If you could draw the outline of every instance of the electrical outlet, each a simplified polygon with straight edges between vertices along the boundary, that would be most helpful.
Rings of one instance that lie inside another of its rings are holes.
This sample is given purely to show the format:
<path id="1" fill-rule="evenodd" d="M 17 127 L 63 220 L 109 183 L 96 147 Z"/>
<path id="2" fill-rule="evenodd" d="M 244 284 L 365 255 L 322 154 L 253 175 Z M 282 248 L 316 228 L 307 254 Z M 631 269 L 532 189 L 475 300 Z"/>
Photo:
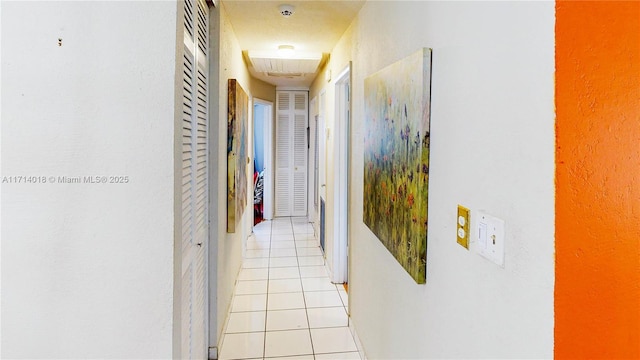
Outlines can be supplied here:
<path id="1" fill-rule="evenodd" d="M 458 205 L 457 216 L 457 243 L 467 249 L 469 249 L 469 238 L 470 216 L 470 211 L 468 208 Z"/>

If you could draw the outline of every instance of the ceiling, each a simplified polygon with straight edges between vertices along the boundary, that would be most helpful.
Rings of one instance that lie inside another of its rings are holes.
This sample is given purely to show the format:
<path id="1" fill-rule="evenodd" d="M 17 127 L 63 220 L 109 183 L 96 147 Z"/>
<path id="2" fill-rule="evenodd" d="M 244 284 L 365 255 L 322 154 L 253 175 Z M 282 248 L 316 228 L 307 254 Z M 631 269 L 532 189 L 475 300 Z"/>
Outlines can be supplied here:
<path id="1" fill-rule="evenodd" d="M 317 75 L 317 71 L 312 74 L 289 73 L 285 69 L 284 73 L 268 75 L 255 70 L 248 56 L 249 51 L 276 51 L 279 45 L 294 45 L 296 53 L 307 52 L 323 53 L 320 67 L 327 61 L 329 54 L 364 4 L 366 0 L 347 0 L 343 1 L 331 0 L 322 1 L 304 0 L 300 1 L 242 0 L 221 0 L 233 28 L 252 76 L 277 86 L 309 87 Z M 287 18 L 281 14 L 279 8 L 283 3 L 294 6 L 294 14 Z M 296 64 L 290 63 L 295 68 Z"/>

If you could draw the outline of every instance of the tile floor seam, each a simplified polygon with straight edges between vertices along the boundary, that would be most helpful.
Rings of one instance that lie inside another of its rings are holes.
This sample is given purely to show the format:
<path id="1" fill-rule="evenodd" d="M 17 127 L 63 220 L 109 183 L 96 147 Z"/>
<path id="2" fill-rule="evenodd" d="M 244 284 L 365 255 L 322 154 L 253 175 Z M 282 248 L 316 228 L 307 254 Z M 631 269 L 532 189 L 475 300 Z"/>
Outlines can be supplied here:
<path id="1" fill-rule="evenodd" d="M 267 339 L 266 340 L 267 331 L 268 311 L 269 293 L 270 269 L 268 266 L 267 271 L 267 290 L 265 308 L 264 334 L 263 341 L 263 345 L 262 358 L 266 357 L 266 349 L 267 343 L 266 345 Z M 271 248 L 273 227 L 273 223 L 270 224 L 269 239 L 269 254 L 270 256 Z"/>
<path id="2" fill-rule="evenodd" d="M 311 347 L 312 354 L 315 360 L 315 350 L 313 342 L 313 338 L 311 334 L 311 325 L 309 320 L 308 309 L 306 302 L 306 299 L 304 295 L 304 290 L 302 282 L 302 274 L 300 273 L 300 280 L 300 284 L 303 289 L 303 300 L 305 307 L 305 315 L 309 332 L 309 336 Z M 300 268 L 301 267 L 298 267 L 298 271 L 300 272 Z M 297 245 L 296 247 L 296 255 L 297 253 Z"/>

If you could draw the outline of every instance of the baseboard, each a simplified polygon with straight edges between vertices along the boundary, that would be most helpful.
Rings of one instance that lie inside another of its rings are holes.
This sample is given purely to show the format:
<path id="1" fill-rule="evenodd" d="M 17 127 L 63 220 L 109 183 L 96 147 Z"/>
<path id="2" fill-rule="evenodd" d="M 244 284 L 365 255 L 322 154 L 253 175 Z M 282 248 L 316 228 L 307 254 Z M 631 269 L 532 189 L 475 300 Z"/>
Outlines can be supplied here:
<path id="1" fill-rule="evenodd" d="M 353 320 L 350 316 L 349 319 L 349 328 L 352 335 L 356 344 L 357 349 L 362 360 L 367 360 L 367 358 L 364 349 L 355 329 L 354 322 L 353 324 Z"/>

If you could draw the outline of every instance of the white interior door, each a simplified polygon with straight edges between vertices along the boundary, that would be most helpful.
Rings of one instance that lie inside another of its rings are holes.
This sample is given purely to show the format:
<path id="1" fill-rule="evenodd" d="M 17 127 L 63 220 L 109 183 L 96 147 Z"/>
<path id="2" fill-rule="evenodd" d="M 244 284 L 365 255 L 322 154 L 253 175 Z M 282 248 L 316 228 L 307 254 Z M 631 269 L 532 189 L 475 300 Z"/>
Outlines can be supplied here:
<path id="1" fill-rule="evenodd" d="M 309 222 L 316 224 L 318 210 L 317 206 L 317 188 L 315 172 L 317 168 L 317 117 L 317 98 L 310 100 L 309 123 L 309 149 L 308 166 L 309 170 L 308 177 L 308 208 Z"/>
<path id="2" fill-rule="evenodd" d="M 181 283 L 181 354 L 184 359 L 206 358 L 208 354 L 207 333 L 207 272 L 206 253 L 208 246 L 208 155 L 207 141 L 208 129 L 208 20 L 208 7 L 202 0 L 185 0 L 184 5 L 184 45 L 182 77 L 183 110 L 182 123 L 182 194 Z"/>
<path id="3" fill-rule="evenodd" d="M 335 128 L 336 156 L 334 160 L 334 199 L 333 203 L 334 209 L 334 241 L 332 249 L 333 253 L 332 280 L 335 283 L 343 283 L 348 282 L 348 191 L 349 151 L 350 105 L 350 65 L 337 78 L 335 87 L 336 101 L 336 121 Z"/>
<path id="4" fill-rule="evenodd" d="M 325 91 L 322 91 L 319 96 L 318 121 L 318 181 L 319 185 L 318 190 L 318 198 L 326 201 L 326 158 L 327 156 L 326 151 L 327 133 L 325 121 L 325 113 L 326 95 Z"/>
<path id="5" fill-rule="evenodd" d="M 264 132 L 264 138 L 265 162 L 266 166 L 264 184 L 264 195 L 263 218 L 270 220 L 273 218 L 273 205 L 274 199 L 273 182 L 274 175 L 273 147 L 273 104 L 269 102 L 264 108 L 264 117 L 265 121 Z"/>
<path id="6" fill-rule="evenodd" d="M 292 145 L 291 112 L 291 100 L 290 102 L 291 94 L 288 92 L 278 92 L 276 99 L 276 142 L 275 151 L 276 155 L 275 160 L 276 164 L 275 175 L 275 216 L 291 216 L 290 191 L 292 187 L 292 172 L 293 166 L 291 157 L 292 153 Z"/>
<path id="7" fill-rule="evenodd" d="M 307 137 L 308 115 L 308 91 L 277 91 L 276 102 L 276 143 L 275 196 L 275 216 L 307 216 L 307 187 L 308 141 Z"/>
<path id="8" fill-rule="evenodd" d="M 327 195 L 326 164 L 327 155 L 326 151 L 327 145 L 327 133 L 325 119 L 326 93 L 323 89 L 319 95 L 318 120 L 318 202 L 319 216 L 318 235 L 323 253 L 325 250 L 326 227 L 325 210 L 324 204 L 326 204 Z"/>

